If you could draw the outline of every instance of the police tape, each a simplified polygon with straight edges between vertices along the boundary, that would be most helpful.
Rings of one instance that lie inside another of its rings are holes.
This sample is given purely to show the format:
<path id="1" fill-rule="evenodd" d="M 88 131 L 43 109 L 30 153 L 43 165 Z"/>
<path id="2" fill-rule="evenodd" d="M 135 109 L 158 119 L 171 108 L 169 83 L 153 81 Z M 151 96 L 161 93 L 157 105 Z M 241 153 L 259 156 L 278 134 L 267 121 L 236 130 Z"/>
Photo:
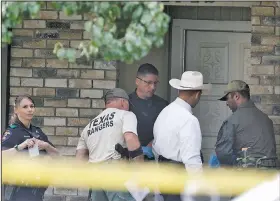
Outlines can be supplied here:
<path id="1" fill-rule="evenodd" d="M 129 181 L 133 181 L 140 187 L 148 187 L 151 191 L 158 190 L 163 193 L 178 193 L 183 192 L 189 184 L 198 183 L 203 184 L 196 194 L 204 195 L 209 192 L 209 187 L 221 196 L 234 195 L 238 195 L 250 189 L 259 184 L 275 177 L 280 172 L 274 171 L 221 169 L 205 169 L 202 174 L 188 174 L 183 167 L 169 164 L 142 163 L 115 162 L 99 164 L 90 164 L 79 162 L 73 159 L 67 159 L 61 158 L 53 159 L 33 158 L 31 159 L 23 156 L 19 157 L 11 157 L 3 155 L 2 162 L 2 182 L 5 184 L 28 185 L 35 186 L 53 186 L 67 188 L 86 188 L 114 190 L 126 190 L 125 183 Z"/>

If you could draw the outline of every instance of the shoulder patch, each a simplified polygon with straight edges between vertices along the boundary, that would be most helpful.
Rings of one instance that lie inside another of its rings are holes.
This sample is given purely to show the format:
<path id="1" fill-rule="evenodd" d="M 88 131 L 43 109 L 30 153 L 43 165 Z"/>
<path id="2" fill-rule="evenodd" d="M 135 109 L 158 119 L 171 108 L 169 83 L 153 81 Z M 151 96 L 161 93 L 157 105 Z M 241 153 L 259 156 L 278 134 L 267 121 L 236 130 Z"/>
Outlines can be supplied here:
<path id="1" fill-rule="evenodd" d="M 9 127 L 14 129 L 15 128 L 18 126 L 14 124 L 11 124 Z"/>
<path id="2" fill-rule="evenodd" d="M 11 134 L 11 131 L 10 130 L 6 130 L 3 134 L 1 140 L 2 142 L 9 138 Z"/>

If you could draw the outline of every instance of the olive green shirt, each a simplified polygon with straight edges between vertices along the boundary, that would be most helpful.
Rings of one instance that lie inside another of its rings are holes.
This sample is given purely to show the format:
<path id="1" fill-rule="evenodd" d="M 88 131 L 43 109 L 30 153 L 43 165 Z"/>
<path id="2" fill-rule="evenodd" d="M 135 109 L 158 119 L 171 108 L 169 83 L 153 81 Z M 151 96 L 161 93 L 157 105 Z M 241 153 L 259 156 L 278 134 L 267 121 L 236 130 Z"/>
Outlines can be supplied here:
<path id="1" fill-rule="evenodd" d="M 223 123 L 219 131 L 216 144 L 215 150 L 218 158 L 221 164 L 229 165 L 233 165 L 236 163 L 236 159 L 243 156 L 241 152 L 242 148 L 246 148 L 251 147 L 248 149 L 248 153 L 251 157 L 255 157 L 257 158 L 266 156 L 267 157 L 276 157 L 276 144 L 275 137 L 272 120 L 266 114 L 259 110 L 251 100 L 239 106 L 237 110 L 226 120 Z"/>

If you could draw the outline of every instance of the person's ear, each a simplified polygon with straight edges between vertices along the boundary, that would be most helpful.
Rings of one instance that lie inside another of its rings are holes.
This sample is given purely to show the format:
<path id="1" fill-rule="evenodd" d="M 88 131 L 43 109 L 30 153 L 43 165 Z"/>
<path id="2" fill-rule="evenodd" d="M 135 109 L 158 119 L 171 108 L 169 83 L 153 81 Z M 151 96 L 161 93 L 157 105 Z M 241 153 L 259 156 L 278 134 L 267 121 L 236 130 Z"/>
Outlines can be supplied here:
<path id="1" fill-rule="evenodd" d="M 14 106 L 13 110 L 16 115 L 18 110 L 16 107 L 15 108 Z"/>
<path id="2" fill-rule="evenodd" d="M 123 109 L 125 105 L 124 100 L 125 99 L 121 99 L 121 106 Z"/>
<path id="3" fill-rule="evenodd" d="M 234 99 L 237 100 L 240 98 L 240 94 L 238 93 L 234 93 Z"/>
<path id="4" fill-rule="evenodd" d="M 139 84 L 139 79 L 137 78 L 136 77 L 135 82 L 136 86 L 140 85 Z"/>
<path id="5" fill-rule="evenodd" d="M 201 91 L 197 91 L 195 94 L 195 98 L 198 99 L 201 93 Z"/>

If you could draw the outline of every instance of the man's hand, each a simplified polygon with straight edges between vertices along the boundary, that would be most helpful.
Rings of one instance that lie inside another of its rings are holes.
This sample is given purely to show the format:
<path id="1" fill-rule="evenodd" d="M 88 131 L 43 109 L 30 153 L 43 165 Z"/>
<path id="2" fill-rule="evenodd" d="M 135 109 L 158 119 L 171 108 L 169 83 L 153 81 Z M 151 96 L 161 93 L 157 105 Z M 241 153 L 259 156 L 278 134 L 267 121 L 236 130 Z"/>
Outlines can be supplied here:
<path id="1" fill-rule="evenodd" d="M 152 147 L 153 141 L 152 141 L 146 146 L 148 147 Z"/>
<path id="2" fill-rule="evenodd" d="M 152 148 L 148 146 L 142 146 L 143 154 L 147 156 L 149 159 L 154 158 L 154 155 L 152 151 Z"/>

